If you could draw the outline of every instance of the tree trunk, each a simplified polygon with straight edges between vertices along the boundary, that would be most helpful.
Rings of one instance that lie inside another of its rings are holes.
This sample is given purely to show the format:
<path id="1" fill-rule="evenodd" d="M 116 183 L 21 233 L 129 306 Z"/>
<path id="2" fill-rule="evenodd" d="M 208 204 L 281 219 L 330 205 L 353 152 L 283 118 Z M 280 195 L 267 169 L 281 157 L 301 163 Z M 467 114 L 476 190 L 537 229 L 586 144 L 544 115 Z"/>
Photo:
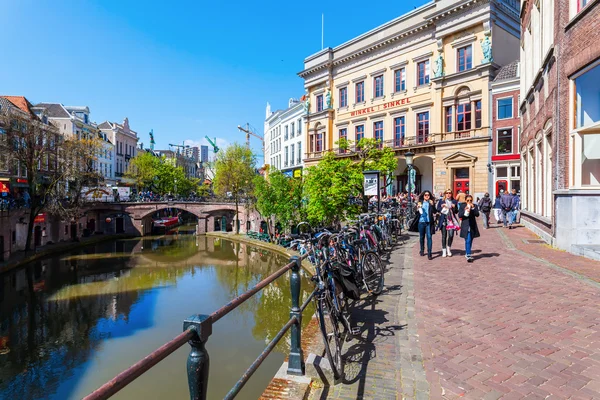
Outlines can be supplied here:
<path id="1" fill-rule="evenodd" d="M 33 236 L 33 233 L 34 221 L 37 214 L 34 207 L 31 207 L 30 210 L 29 220 L 27 225 L 28 229 L 27 233 L 25 249 L 25 253 L 28 253 L 31 249 L 31 244 Z"/>

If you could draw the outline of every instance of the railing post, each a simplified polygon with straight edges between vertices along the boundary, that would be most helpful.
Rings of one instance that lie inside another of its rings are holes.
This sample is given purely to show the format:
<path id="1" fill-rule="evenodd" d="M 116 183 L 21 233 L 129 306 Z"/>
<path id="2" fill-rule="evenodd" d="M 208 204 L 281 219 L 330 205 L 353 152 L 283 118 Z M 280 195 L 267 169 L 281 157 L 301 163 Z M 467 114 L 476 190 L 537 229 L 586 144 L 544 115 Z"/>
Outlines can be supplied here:
<path id="1" fill-rule="evenodd" d="M 290 284 L 291 290 L 292 306 L 290 314 L 290 318 L 296 317 L 296 323 L 291 326 L 291 347 L 289 356 L 287 373 L 290 375 L 299 375 L 303 376 L 305 372 L 305 367 L 302 349 L 301 345 L 302 313 L 300 306 L 301 278 L 300 275 L 301 259 L 297 256 L 292 256 L 289 261 L 293 263 L 291 270 Z"/>
<path id="2" fill-rule="evenodd" d="M 187 361 L 187 369 L 190 398 L 192 400 L 206 400 L 209 374 L 209 356 L 205 346 L 208 339 L 212 332 L 212 320 L 210 316 L 206 315 L 194 315 L 183 321 L 183 330 L 193 330 L 195 333 L 194 337 L 189 341 L 191 348 Z"/>

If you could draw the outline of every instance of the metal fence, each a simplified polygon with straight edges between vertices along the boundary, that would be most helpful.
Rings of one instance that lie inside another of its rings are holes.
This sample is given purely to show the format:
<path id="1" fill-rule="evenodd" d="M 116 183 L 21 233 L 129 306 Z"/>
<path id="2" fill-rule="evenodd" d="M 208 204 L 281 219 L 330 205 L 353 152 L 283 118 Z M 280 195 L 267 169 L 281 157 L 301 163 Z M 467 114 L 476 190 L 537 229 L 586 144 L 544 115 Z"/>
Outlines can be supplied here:
<path id="1" fill-rule="evenodd" d="M 264 350 L 250 366 L 224 398 L 233 399 L 237 395 L 261 364 L 284 336 L 291 328 L 291 347 L 288 359 L 288 366 L 287 373 L 291 375 L 304 375 L 305 371 L 304 360 L 301 344 L 301 328 L 302 314 L 314 296 L 314 290 L 301 306 L 300 303 L 301 283 L 300 270 L 302 261 L 305 257 L 292 256 L 289 263 L 257 284 L 246 292 L 209 315 L 194 315 L 183 321 L 183 332 L 118 375 L 84 398 L 84 400 L 92 400 L 107 399 L 118 392 L 186 343 L 189 342 L 191 348 L 187 361 L 187 370 L 190 398 L 202 400 L 206 399 L 207 395 L 209 372 L 209 356 L 205 346 L 212 333 L 212 325 L 250 298 L 259 291 L 286 273 L 291 269 L 290 283 L 292 303 L 290 313 L 290 318 Z"/>

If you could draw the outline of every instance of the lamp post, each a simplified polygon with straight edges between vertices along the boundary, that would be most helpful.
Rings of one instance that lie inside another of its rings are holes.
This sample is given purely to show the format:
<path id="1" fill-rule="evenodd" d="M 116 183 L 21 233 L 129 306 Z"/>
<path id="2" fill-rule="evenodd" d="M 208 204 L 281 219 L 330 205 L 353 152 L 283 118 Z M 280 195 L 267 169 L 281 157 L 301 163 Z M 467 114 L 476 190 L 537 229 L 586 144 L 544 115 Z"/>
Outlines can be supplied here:
<path id="1" fill-rule="evenodd" d="M 406 162 L 408 169 L 408 180 L 409 202 L 409 215 L 412 219 L 413 211 L 413 203 L 412 199 L 413 187 L 414 183 L 413 182 L 413 163 L 414 153 L 409 151 L 404 154 Z"/>

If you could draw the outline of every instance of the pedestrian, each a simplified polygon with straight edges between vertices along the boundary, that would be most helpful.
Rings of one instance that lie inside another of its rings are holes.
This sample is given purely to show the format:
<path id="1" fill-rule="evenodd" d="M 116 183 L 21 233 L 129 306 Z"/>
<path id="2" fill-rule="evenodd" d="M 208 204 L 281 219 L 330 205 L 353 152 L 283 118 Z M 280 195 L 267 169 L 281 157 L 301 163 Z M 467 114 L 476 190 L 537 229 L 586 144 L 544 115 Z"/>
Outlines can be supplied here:
<path id="1" fill-rule="evenodd" d="M 441 231 L 442 241 L 442 257 L 452 257 L 451 248 L 455 231 L 455 228 L 458 224 L 456 217 L 458 210 L 457 201 L 453 198 L 452 191 L 449 189 L 444 192 L 437 205 L 437 210 L 440 214 L 438 225 L 438 229 Z"/>
<path id="2" fill-rule="evenodd" d="M 511 216 L 512 212 L 512 197 L 508 192 L 504 192 L 501 196 L 500 200 L 500 204 L 502 209 L 503 224 L 504 228 L 507 228 L 509 220 Z"/>
<path id="3" fill-rule="evenodd" d="M 492 202 L 488 192 L 486 192 L 484 196 L 478 203 L 480 210 L 483 214 L 483 221 L 484 229 L 489 229 L 490 212 L 492 208 Z"/>
<path id="4" fill-rule="evenodd" d="M 499 195 L 498 194 L 496 198 L 493 206 L 494 216 L 498 224 L 502 223 L 502 212 L 501 199 L 501 195 L 503 192 L 502 188 Z"/>
<path id="5" fill-rule="evenodd" d="M 512 188 L 511 199 L 511 209 L 509 225 L 509 229 L 512 229 L 512 225 L 516 222 L 518 211 L 519 213 L 520 205 L 520 197 L 517 193 L 516 189 Z"/>
<path id="6" fill-rule="evenodd" d="M 456 197 L 457 202 L 459 207 L 465 202 L 465 199 L 466 195 L 462 190 L 458 190 L 458 193 Z"/>
<path id="7" fill-rule="evenodd" d="M 461 223 L 460 236 L 465 239 L 465 256 L 468 262 L 473 262 L 472 251 L 472 245 L 474 238 L 480 237 L 476 219 L 479 215 L 479 210 L 476 204 L 473 203 L 473 198 L 471 195 L 467 195 L 465 199 L 465 203 L 460 207 L 458 215 L 462 220 Z"/>
<path id="8" fill-rule="evenodd" d="M 417 204 L 417 212 L 420 214 L 418 227 L 420 238 L 420 255 L 424 257 L 424 249 L 425 239 L 427 239 L 427 256 L 430 261 L 432 258 L 432 236 L 435 232 L 435 216 L 438 212 L 435 208 L 433 196 L 430 191 L 426 190 L 419 196 Z"/>

